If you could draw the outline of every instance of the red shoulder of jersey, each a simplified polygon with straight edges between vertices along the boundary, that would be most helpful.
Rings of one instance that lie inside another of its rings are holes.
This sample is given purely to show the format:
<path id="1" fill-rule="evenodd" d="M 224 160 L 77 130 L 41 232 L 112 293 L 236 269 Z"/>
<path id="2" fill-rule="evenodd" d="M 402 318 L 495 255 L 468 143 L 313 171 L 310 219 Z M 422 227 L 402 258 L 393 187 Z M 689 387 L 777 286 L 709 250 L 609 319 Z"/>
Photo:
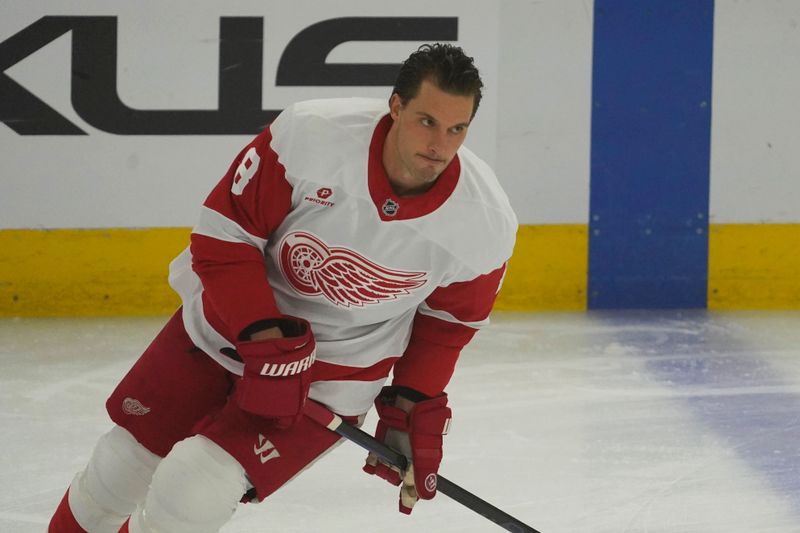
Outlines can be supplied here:
<path id="1" fill-rule="evenodd" d="M 204 203 L 200 219 L 191 236 L 192 268 L 202 280 L 204 304 L 210 304 L 214 309 L 207 312 L 210 322 L 218 320 L 225 324 L 227 331 L 220 332 L 234 342 L 243 328 L 257 321 L 274 317 L 279 314 L 272 291 L 268 283 L 264 260 L 264 247 L 273 230 L 281 223 L 291 208 L 292 188 L 286 179 L 285 169 L 270 145 L 272 137 L 268 127 L 242 150 Z"/>

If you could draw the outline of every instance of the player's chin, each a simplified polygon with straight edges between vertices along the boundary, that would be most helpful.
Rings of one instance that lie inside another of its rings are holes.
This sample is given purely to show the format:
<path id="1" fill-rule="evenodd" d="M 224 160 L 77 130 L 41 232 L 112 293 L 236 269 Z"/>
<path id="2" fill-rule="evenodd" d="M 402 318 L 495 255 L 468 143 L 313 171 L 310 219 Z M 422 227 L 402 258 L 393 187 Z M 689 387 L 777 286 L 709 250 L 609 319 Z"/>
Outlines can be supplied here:
<path id="1" fill-rule="evenodd" d="M 428 162 L 428 163 L 418 167 L 417 170 L 417 176 L 421 179 L 425 181 L 431 181 L 436 179 L 441 173 L 444 170 L 445 166 L 444 164 L 439 162 L 435 163 Z"/>
<path id="2" fill-rule="evenodd" d="M 434 181 L 440 176 L 441 170 L 435 167 L 429 166 L 418 170 L 417 175 L 417 180 L 422 184 L 427 184 Z"/>

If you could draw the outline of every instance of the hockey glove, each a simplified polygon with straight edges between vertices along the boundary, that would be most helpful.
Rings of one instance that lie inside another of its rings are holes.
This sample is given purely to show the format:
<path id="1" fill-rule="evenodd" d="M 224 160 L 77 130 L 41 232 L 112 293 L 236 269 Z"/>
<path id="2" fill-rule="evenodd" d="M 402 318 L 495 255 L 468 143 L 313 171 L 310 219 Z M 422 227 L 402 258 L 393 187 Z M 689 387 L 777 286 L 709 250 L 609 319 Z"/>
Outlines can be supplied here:
<path id="1" fill-rule="evenodd" d="M 452 411 L 447 406 L 447 395 L 443 393 L 435 398 L 425 399 L 412 404 L 407 412 L 396 405 L 397 396 L 402 389 L 395 387 L 384 387 L 375 402 L 379 420 L 376 431 L 376 437 L 388 446 L 405 455 L 410 461 L 407 469 L 403 471 L 382 462 L 373 454 L 368 455 L 363 471 L 381 477 L 395 485 L 401 485 L 399 504 L 399 512 L 409 515 L 418 499 L 431 499 L 436 495 L 438 469 L 443 455 L 442 448 L 442 436 L 447 433 Z"/>
<path id="2" fill-rule="evenodd" d="M 242 378 L 236 385 L 235 396 L 240 407 L 245 411 L 267 418 L 276 419 L 279 427 L 288 427 L 301 418 L 310 385 L 310 368 L 315 360 L 315 341 L 309 323 L 304 320 L 292 317 L 285 317 L 279 322 L 284 337 L 253 341 L 244 341 L 237 343 L 237 351 L 244 363 L 244 370 Z"/>

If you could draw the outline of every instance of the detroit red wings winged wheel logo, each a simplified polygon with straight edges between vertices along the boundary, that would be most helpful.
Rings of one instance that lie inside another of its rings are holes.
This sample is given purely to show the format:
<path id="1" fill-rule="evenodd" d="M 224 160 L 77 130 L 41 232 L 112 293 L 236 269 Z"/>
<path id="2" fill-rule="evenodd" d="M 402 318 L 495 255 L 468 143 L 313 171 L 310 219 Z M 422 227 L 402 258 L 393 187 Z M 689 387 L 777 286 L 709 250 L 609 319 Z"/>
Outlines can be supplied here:
<path id="1" fill-rule="evenodd" d="M 294 289 L 302 294 L 311 296 L 321 294 L 334 304 L 346 307 L 354 306 L 362 307 L 366 304 L 372 304 L 406 295 L 425 284 L 425 272 L 407 272 L 388 269 L 348 249 L 328 246 L 316 236 L 305 232 L 293 232 L 284 237 L 280 245 L 280 265 L 284 275 Z"/>

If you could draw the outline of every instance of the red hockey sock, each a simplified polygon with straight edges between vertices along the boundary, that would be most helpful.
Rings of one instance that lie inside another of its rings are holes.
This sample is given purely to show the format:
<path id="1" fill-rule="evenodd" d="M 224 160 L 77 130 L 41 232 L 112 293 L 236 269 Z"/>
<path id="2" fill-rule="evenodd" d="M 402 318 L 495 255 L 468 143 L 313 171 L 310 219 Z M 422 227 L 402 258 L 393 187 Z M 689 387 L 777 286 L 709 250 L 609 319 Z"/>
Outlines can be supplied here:
<path id="1" fill-rule="evenodd" d="M 69 505 L 68 498 L 69 490 L 67 490 L 49 523 L 48 533 L 87 533 L 77 522 Z"/>

